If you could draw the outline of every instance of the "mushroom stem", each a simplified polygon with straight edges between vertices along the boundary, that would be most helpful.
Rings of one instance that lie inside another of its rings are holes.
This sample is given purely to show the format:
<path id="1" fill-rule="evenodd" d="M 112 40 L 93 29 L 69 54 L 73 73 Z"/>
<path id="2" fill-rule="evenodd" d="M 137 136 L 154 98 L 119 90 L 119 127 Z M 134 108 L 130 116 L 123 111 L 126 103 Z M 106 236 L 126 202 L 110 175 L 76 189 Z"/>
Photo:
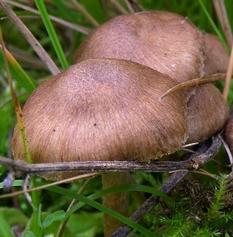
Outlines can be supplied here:
<path id="1" fill-rule="evenodd" d="M 124 215 L 128 215 L 128 206 L 129 202 L 128 197 L 128 193 L 126 192 L 122 192 L 120 193 L 116 193 L 108 194 L 104 197 L 103 202 L 104 205 Z M 102 175 L 102 183 L 103 189 L 119 186 L 125 185 L 129 183 L 130 183 L 130 173 L 126 172 L 116 173 L 110 172 L 112 173 L 106 173 Z M 107 237 L 111 236 L 111 235 L 118 227 L 122 225 L 122 223 L 114 218 L 105 214 L 104 217 L 104 236 Z"/>

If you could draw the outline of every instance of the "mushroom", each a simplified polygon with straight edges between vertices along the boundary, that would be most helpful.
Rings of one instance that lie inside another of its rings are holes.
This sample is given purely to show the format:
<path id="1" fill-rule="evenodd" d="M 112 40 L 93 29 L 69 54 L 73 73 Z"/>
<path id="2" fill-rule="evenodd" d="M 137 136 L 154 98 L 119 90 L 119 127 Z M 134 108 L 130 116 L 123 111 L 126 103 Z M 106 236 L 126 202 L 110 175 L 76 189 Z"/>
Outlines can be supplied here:
<path id="1" fill-rule="evenodd" d="M 189 100 L 188 105 L 187 115 L 188 119 L 188 135 L 189 137 L 187 141 L 188 143 L 197 142 L 203 141 L 210 137 L 223 128 L 228 118 L 229 113 L 229 109 L 222 95 L 218 89 L 214 85 L 210 84 L 206 84 L 199 87 L 192 93 L 194 93 Z"/>
<path id="2" fill-rule="evenodd" d="M 90 58 L 117 58 L 130 60 L 145 65 L 168 75 L 177 81 L 181 82 L 208 74 L 226 71 L 228 56 L 221 44 L 215 36 L 200 31 L 184 17 L 168 12 L 140 12 L 131 14 L 119 16 L 112 19 L 101 26 L 94 32 L 90 34 L 78 50 L 76 61 L 78 62 Z M 188 104 L 188 138 L 188 142 L 194 141 L 200 142 L 214 134 L 222 128 L 228 116 L 228 108 L 219 91 L 212 85 L 206 85 L 186 91 L 190 98 Z"/>
<path id="3" fill-rule="evenodd" d="M 166 74 L 180 82 L 203 75 L 204 67 L 204 53 L 203 34 L 186 18 L 173 13 L 156 11 L 152 12 L 148 11 L 119 16 L 112 19 L 97 28 L 95 32 L 91 33 L 77 51 L 76 62 L 91 58 L 116 58 L 130 60 L 150 67 L 162 73 Z"/>
<path id="4" fill-rule="evenodd" d="M 27 101 L 23 109 L 23 113 L 26 133 L 29 144 L 29 149 L 34 163 L 91 160 L 133 160 L 148 161 L 152 159 L 157 159 L 164 155 L 172 153 L 179 149 L 185 142 L 187 138 L 186 97 L 182 92 L 172 94 L 160 101 L 160 96 L 169 88 L 177 84 L 173 79 L 150 68 L 130 61 L 113 59 L 89 59 L 76 64 L 60 74 L 41 84 Z M 18 129 L 16 126 L 12 141 L 13 158 L 23 160 L 24 152 Z M 105 230 L 106 237 L 114 230 Z M 117 202 L 121 210 L 122 203 Z M 103 181 L 106 185 L 107 179 Z"/>
<path id="5" fill-rule="evenodd" d="M 186 142 L 193 142 L 202 141 L 210 137 L 223 128 L 228 118 L 229 114 L 229 108 L 219 90 L 213 85 L 208 84 L 197 88 L 193 91 L 188 103 L 188 130 L 189 138 Z M 229 60 L 229 56 L 221 43 L 216 36 L 208 33 L 204 33 L 205 53 L 206 56 L 204 64 L 205 64 L 204 71 L 205 75 L 207 75 L 222 72 L 226 72 Z"/>
<path id="6" fill-rule="evenodd" d="M 204 33 L 205 53 L 206 56 L 205 63 L 204 73 L 208 75 L 209 74 L 211 74 L 221 72 L 226 72 L 227 70 L 229 58 L 229 56 L 221 43 L 216 36 L 213 35 L 208 33 Z"/>

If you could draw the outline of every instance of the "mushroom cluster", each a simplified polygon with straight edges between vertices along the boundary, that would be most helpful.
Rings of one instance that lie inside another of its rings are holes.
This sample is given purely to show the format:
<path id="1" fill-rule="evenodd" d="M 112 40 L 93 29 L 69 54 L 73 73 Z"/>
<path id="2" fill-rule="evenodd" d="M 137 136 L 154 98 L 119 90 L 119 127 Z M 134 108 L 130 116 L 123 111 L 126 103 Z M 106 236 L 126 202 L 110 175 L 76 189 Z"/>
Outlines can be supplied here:
<path id="1" fill-rule="evenodd" d="M 34 163 L 88 160 L 133 160 L 148 161 L 173 153 L 181 148 L 186 142 L 199 142 L 206 139 L 221 129 L 224 125 L 228 116 L 228 108 L 218 89 L 211 84 L 207 84 L 192 89 L 179 91 L 173 93 L 161 100 L 159 99 L 167 90 L 181 82 L 212 73 L 226 71 L 228 57 L 221 44 L 216 37 L 201 32 L 184 17 L 169 12 L 141 12 L 116 17 L 105 23 L 90 34 L 77 52 L 76 63 L 67 70 L 42 83 L 30 97 L 23 108 L 23 113 L 27 138 L 32 159 Z M 16 126 L 12 141 L 12 147 L 14 158 L 24 160 L 24 149 Z M 106 236 L 110 235 L 115 226 L 106 232 Z"/>

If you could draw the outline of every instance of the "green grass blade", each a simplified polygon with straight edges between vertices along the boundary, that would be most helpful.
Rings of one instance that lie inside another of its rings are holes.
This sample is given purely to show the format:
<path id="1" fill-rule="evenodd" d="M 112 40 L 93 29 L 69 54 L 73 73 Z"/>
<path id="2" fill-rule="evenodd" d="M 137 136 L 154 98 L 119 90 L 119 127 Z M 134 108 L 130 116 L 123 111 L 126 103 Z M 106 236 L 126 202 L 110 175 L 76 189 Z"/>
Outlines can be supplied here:
<path id="1" fill-rule="evenodd" d="M 127 217 L 126 217 L 119 213 L 118 212 L 106 207 L 99 203 L 86 197 L 79 194 L 76 195 L 76 196 L 79 201 L 83 202 L 92 207 L 117 219 L 123 223 L 129 226 L 135 230 L 139 232 L 144 236 L 149 237 L 153 237 L 154 235 L 154 233 L 153 233 L 142 226 L 133 221 Z"/>
<path id="2" fill-rule="evenodd" d="M 133 184 L 131 185 L 121 186 L 112 188 L 104 189 L 88 196 L 90 198 L 94 200 L 95 200 L 104 196 L 108 194 L 122 192 L 138 192 L 149 193 L 153 195 L 155 195 L 159 197 L 162 197 L 166 202 L 167 203 L 171 204 L 172 202 L 170 198 L 164 193 L 160 191 L 154 189 L 154 188 L 143 185 Z M 74 208 L 71 208 L 69 213 L 71 214 L 75 212 L 81 208 L 86 204 L 83 203 L 77 203 L 77 204 L 72 207 Z"/>
<path id="3" fill-rule="evenodd" d="M 11 53 L 7 50 L 6 51 L 6 58 L 8 62 L 13 79 L 17 81 L 19 85 L 23 87 L 26 91 L 31 92 L 36 88 L 36 84 L 31 78 L 24 70 L 17 61 Z M 1 50 L 0 55 L 0 59 L 2 63 L 3 61 L 3 54 Z"/>
<path id="4" fill-rule="evenodd" d="M 52 187 L 49 187 L 48 190 L 55 192 L 59 194 L 64 195 L 71 198 L 75 198 L 80 201 L 77 205 L 76 205 L 68 212 L 67 213 L 67 217 L 68 217 L 86 204 L 91 206 L 119 220 L 123 223 L 131 227 L 140 232 L 145 236 L 154 236 L 151 232 L 147 230 L 143 227 L 134 222 L 130 219 L 111 209 L 107 208 L 104 206 L 93 200 L 99 198 L 109 193 L 118 192 L 138 191 L 151 193 L 155 195 L 161 196 L 170 201 L 168 197 L 163 193 L 159 191 L 157 191 L 153 188 L 147 186 L 134 184 L 132 185 L 127 185 L 119 187 L 113 188 L 109 188 L 95 193 L 87 197 L 85 197 L 82 195 L 75 193 L 74 191 L 68 190 L 64 188 L 56 186 Z M 144 231 L 146 230 L 147 232 Z"/>
<path id="5" fill-rule="evenodd" d="M 13 233 L 11 232 L 11 228 L 9 224 L 7 222 L 3 216 L 4 215 L 0 215 L 0 236 L 3 237 L 14 237 Z"/>
<path id="6" fill-rule="evenodd" d="M 209 13 L 204 3 L 203 4 L 203 0 L 198 0 L 200 5 L 204 12 L 206 16 L 214 30 L 217 35 L 222 42 L 224 46 L 224 47 L 228 52 L 229 50 L 229 49 L 225 40 L 223 36 L 214 22 Z"/>
<path id="7" fill-rule="evenodd" d="M 117 219 L 123 223 L 131 227 L 135 230 L 140 232 L 144 235 L 141 236 L 154 236 L 154 233 L 151 232 L 147 230 L 147 229 L 128 218 L 113 210 L 104 206 L 97 202 L 93 200 L 98 198 L 106 194 L 107 193 L 112 193 L 113 189 L 112 188 L 104 190 L 102 191 L 104 192 L 99 192 L 93 196 L 91 195 L 88 197 L 75 193 L 74 191 L 68 190 L 64 188 L 56 186 L 52 187 L 49 187 L 48 190 L 64 195 L 71 197 L 69 198 L 74 198 L 79 199 L 80 203 L 76 205 L 81 205 L 76 207 L 79 207 L 71 210 L 73 211 L 67 213 L 67 217 L 68 217 L 74 212 L 78 209 L 85 205 L 88 205 L 95 208 L 100 211 L 109 215 Z M 141 190 L 146 191 L 150 193 L 161 194 L 153 189 L 153 188 L 141 185 L 126 185 L 128 186 L 123 186 L 118 188 L 114 188 L 114 192 L 118 191 L 120 192 L 128 190 L 132 191 L 136 191 Z"/>
<path id="8" fill-rule="evenodd" d="M 36 5 L 40 13 L 44 24 L 50 38 L 52 44 L 63 69 L 69 68 L 68 67 L 68 63 L 65 56 L 64 52 L 62 48 L 55 30 L 52 23 L 50 19 L 45 5 L 43 0 L 35 0 Z"/>

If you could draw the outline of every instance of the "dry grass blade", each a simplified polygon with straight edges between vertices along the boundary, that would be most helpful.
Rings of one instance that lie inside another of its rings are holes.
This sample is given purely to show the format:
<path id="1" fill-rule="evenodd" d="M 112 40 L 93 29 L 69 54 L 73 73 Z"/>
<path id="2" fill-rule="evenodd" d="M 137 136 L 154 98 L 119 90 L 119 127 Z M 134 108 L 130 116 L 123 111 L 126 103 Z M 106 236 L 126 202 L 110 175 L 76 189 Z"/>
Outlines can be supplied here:
<path id="1" fill-rule="evenodd" d="M 144 11 L 144 8 L 136 1 L 138 0 L 124 0 L 127 1 L 131 6 L 131 7 L 134 11 L 135 12 Z"/>
<path id="2" fill-rule="evenodd" d="M 44 49 L 40 44 L 39 42 L 33 35 L 30 31 L 25 25 L 22 21 L 14 12 L 5 1 L 1 0 L 0 1 L 0 6 L 9 18 L 18 28 L 38 55 L 41 59 L 47 66 L 51 73 L 54 75 L 58 74 L 60 71 L 56 65 Z"/>
<path id="3" fill-rule="evenodd" d="M 225 35 L 228 43 L 228 45 L 230 48 L 233 42 L 233 37 L 231 27 L 228 16 L 226 11 L 225 4 L 223 0 L 213 0 L 214 5 L 216 13 L 217 13 L 218 18 L 220 22 Z"/>
<path id="4" fill-rule="evenodd" d="M 220 138 L 224 147 L 225 150 L 229 160 L 229 162 L 233 173 L 233 159 L 232 154 L 228 145 L 222 137 L 220 135 Z"/>
<path id="5" fill-rule="evenodd" d="M 41 60 L 25 51 L 26 50 L 23 50 L 13 46 L 9 46 L 10 51 L 11 51 L 14 56 L 19 62 L 23 64 L 24 67 L 31 69 L 40 69 L 47 70 L 47 68 L 46 66 Z"/>
<path id="6" fill-rule="evenodd" d="M 232 45 L 230 57 L 227 71 L 224 87 L 223 94 L 223 98 L 224 96 L 225 100 L 227 100 L 229 92 L 231 79 L 233 71 L 233 45 Z"/>
<path id="7" fill-rule="evenodd" d="M 17 73 L 17 77 L 15 78 L 21 86 L 23 86 L 28 92 L 32 92 L 36 87 L 36 85 L 32 79 L 30 77 L 22 68 L 15 58 L 14 57 L 12 53 L 5 48 L 5 54 L 4 52 L 5 57 L 7 60 L 10 66 L 11 72 L 14 72 L 16 76 Z M 0 43 L 0 48 L 2 52 L 3 50 L 1 44 Z"/>
<path id="8" fill-rule="evenodd" d="M 125 4 L 126 4 L 128 9 L 130 13 L 134 13 L 135 12 L 132 5 L 131 4 L 128 0 L 124 0 Z"/>
<path id="9" fill-rule="evenodd" d="M 112 4 L 117 10 L 118 11 L 120 12 L 118 13 L 124 14 L 128 14 L 128 13 L 120 3 L 116 0 L 110 0 L 110 1 Z"/>
<path id="10" fill-rule="evenodd" d="M 87 174 L 84 174 L 80 175 L 65 179 L 54 182 L 29 189 L 26 190 L 27 193 L 44 189 L 57 185 L 65 183 L 68 183 L 77 180 L 94 176 L 99 175 L 96 173 L 91 173 Z M 7 194 L 0 195 L 0 199 L 3 199 L 20 195 L 25 193 L 25 190 L 21 191 L 18 191 Z"/>
<path id="11" fill-rule="evenodd" d="M 59 18 L 55 16 L 49 15 L 50 19 L 59 24 L 81 33 L 86 34 L 90 33 L 91 30 L 87 28 L 80 25 L 75 24 Z M 35 9 L 26 5 L 19 3 L 16 2 L 11 0 L 6 0 L 7 3 L 11 5 L 19 8 L 29 12 L 33 13 L 37 15 L 40 15 L 38 11 Z"/>
<path id="12" fill-rule="evenodd" d="M 31 159 L 29 149 L 28 142 L 26 136 L 24 123 L 23 118 L 23 113 L 19 102 L 15 91 L 13 85 L 13 83 L 9 67 L 8 62 L 6 58 L 6 49 L 2 34 L 1 27 L 0 29 L 0 43 L 2 46 L 2 47 L 4 58 L 5 70 L 6 68 L 8 83 L 10 88 L 11 96 L 13 101 L 16 114 L 17 121 L 17 125 L 19 129 L 22 142 L 24 149 L 24 156 L 27 162 L 30 163 L 31 163 Z"/>
<path id="13" fill-rule="evenodd" d="M 205 76 L 200 78 L 196 78 L 191 80 L 180 83 L 166 91 L 160 98 L 161 101 L 162 99 L 170 94 L 180 90 L 191 88 L 197 86 L 204 84 L 210 83 L 212 82 L 216 82 L 216 81 L 225 79 L 226 74 L 222 73 L 215 73 L 217 74 L 213 74 Z"/>
<path id="14" fill-rule="evenodd" d="M 211 173 L 203 169 L 199 169 L 201 170 L 192 171 L 190 172 L 194 173 L 209 177 L 216 180 L 219 180 L 219 177 L 218 176 Z"/>
<path id="15" fill-rule="evenodd" d="M 99 24 L 89 13 L 82 4 L 81 4 L 75 0 L 71 0 L 72 5 L 85 16 L 88 21 L 89 19 L 89 21 L 93 26 L 98 27 L 99 25 Z"/>

